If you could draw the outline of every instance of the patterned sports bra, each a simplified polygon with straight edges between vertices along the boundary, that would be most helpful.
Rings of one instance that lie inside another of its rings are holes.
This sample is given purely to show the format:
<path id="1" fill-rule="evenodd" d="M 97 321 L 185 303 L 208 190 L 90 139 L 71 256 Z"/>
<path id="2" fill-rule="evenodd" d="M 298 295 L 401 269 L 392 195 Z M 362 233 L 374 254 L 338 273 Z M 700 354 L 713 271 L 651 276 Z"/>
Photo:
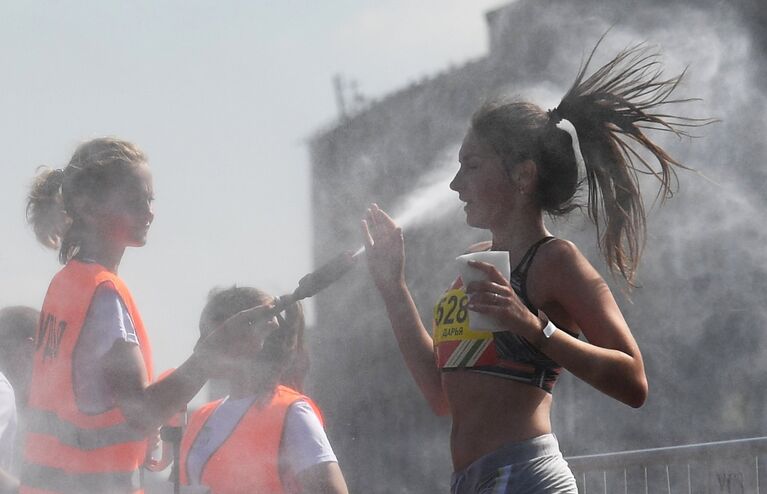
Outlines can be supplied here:
<path id="1" fill-rule="evenodd" d="M 437 303 L 434 310 L 433 335 L 437 365 L 443 372 L 464 369 L 514 380 L 541 388 L 547 392 L 551 392 L 561 371 L 561 367 L 522 337 L 508 331 L 492 332 L 470 330 L 470 315 L 466 309 L 468 298 L 463 288 L 463 283 L 460 276 Z M 537 315 L 537 309 L 533 306 L 528 297 L 526 284 L 528 270 L 540 246 L 554 239 L 554 237 L 544 237 L 529 248 L 518 265 L 512 270 L 510 278 L 511 286 L 530 311 Z M 566 330 L 571 335 L 578 336 Z"/>

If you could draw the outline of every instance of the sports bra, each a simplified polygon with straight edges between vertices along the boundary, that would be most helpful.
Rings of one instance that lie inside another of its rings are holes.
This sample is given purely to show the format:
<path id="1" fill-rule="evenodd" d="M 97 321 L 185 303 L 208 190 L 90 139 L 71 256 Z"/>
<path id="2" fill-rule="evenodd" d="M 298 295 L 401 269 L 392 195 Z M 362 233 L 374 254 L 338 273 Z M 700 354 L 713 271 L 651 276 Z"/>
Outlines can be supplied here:
<path id="1" fill-rule="evenodd" d="M 463 288 L 463 283 L 460 276 L 442 297 L 435 307 L 433 333 L 437 366 L 443 371 L 452 371 L 463 369 L 513 380 L 538 387 L 547 392 L 551 392 L 561 371 L 561 366 L 548 357 L 524 338 L 509 331 L 490 332 L 480 331 L 472 331 L 469 327 L 469 315 L 466 309 L 468 298 Z M 529 300 L 526 283 L 528 270 L 540 246 L 555 238 L 548 235 L 533 244 L 510 274 L 510 283 L 515 292 L 530 311 L 537 315 L 537 310 Z M 572 336 L 577 337 L 573 332 L 563 330 Z"/>

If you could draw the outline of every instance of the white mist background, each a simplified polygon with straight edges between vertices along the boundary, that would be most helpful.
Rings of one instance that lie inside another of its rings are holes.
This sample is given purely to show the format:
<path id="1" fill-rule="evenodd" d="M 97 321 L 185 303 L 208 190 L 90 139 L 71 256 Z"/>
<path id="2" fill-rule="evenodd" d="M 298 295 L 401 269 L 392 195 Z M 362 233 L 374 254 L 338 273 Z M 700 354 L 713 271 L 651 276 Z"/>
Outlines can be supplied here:
<path id="1" fill-rule="evenodd" d="M 134 141 L 148 154 L 155 181 L 155 221 L 145 248 L 127 250 L 120 269 L 136 299 L 153 340 L 156 370 L 178 365 L 196 341 L 199 314 L 210 288 L 234 283 L 258 286 L 276 294 L 293 290 L 299 278 L 312 269 L 309 166 L 306 138 L 338 117 L 331 79 L 336 73 L 356 82 L 361 95 L 374 99 L 428 75 L 485 54 L 488 46 L 484 12 L 506 2 L 495 0 L 347 1 L 319 2 L 93 1 L 64 3 L 51 1 L 0 2 L 0 143 L 0 306 L 23 304 L 40 308 L 49 280 L 59 268 L 56 253 L 39 246 L 24 219 L 25 194 L 38 165 L 63 167 L 79 142 L 107 134 Z"/>

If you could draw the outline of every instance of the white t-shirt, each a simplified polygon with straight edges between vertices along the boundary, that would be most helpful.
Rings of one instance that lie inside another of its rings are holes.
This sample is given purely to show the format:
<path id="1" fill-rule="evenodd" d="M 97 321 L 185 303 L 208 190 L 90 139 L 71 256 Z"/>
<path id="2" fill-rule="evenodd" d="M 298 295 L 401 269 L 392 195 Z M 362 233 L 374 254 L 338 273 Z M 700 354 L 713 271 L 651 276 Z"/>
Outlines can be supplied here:
<path id="1" fill-rule="evenodd" d="M 96 290 L 87 313 L 79 338 L 73 353 L 73 385 L 76 402 L 81 411 L 92 414 L 101 413 L 110 409 L 115 405 L 114 397 L 107 383 L 101 367 L 101 359 L 112 347 L 116 341 L 121 340 L 138 345 L 138 340 L 133 322 L 123 301 L 111 284 L 102 284 Z"/>
<path id="2" fill-rule="evenodd" d="M 4 375 L 0 371 L 0 468 L 8 472 L 15 472 L 15 466 L 14 455 L 17 426 L 17 414 L 14 390 Z"/>
<path id="3" fill-rule="evenodd" d="M 309 468 L 320 463 L 337 461 L 324 429 L 314 410 L 306 401 L 301 400 L 292 404 L 287 410 L 280 449 L 279 463 L 283 479 L 292 478 Z M 252 396 L 235 400 L 225 399 L 210 416 L 192 445 L 187 458 L 188 476 L 190 485 L 199 485 L 202 469 L 207 460 L 229 436 L 242 417 L 253 404 Z"/>

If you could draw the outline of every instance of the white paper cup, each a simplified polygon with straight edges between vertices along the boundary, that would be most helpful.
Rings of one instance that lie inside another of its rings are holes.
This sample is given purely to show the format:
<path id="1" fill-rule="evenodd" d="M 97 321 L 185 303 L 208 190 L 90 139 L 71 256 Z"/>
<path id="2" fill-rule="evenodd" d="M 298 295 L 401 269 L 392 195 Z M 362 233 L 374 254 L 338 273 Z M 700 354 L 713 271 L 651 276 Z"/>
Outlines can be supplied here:
<path id="1" fill-rule="evenodd" d="M 458 270 L 465 288 L 470 282 L 486 280 L 488 276 L 482 271 L 468 265 L 468 261 L 476 261 L 485 262 L 494 266 L 508 280 L 510 276 L 510 266 L 509 255 L 507 251 L 484 251 L 462 255 L 456 258 L 458 265 Z M 469 310 L 469 325 L 472 331 L 504 331 L 495 318 Z"/>

